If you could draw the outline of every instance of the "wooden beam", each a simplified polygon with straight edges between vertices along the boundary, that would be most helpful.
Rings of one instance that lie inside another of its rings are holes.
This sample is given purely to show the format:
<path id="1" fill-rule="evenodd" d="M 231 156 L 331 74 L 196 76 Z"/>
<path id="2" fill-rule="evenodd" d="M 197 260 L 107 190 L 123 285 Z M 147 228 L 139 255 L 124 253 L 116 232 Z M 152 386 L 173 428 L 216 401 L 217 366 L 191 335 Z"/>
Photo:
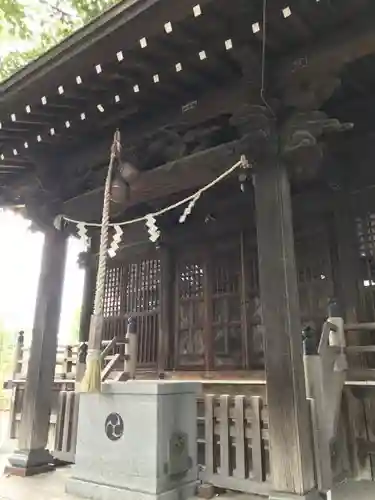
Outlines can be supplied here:
<path id="1" fill-rule="evenodd" d="M 258 168 L 254 177 L 260 288 L 264 328 L 265 357 L 268 401 L 270 449 L 270 464 L 274 491 L 302 495 L 312 491 L 315 486 L 313 456 L 311 446 L 310 418 L 305 389 L 300 316 L 296 266 L 295 262 L 292 214 L 288 175 L 285 166 L 279 163 L 277 158 L 270 158 L 267 163 Z"/>
<path id="2" fill-rule="evenodd" d="M 158 168 L 141 174 L 131 187 L 130 200 L 123 206 L 117 208 L 113 206 L 112 212 L 113 216 L 122 212 L 126 209 L 137 204 L 168 196 L 179 191 L 197 188 L 210 182 L 240 159 L 240 155 L 245 149 L 246 140 L 238 140 L 188 156 L 177 161 L 168 163 Z M 78 217 L 85 220 L 99 221 L 103 194 L 102 187 L 78 197 L 67 201 L 63 204 L 64 214 L 73 218 Z"/>
<path id="3" fill-rule="evenodd" d="M 292 55 L 286 57 L 276 68 L 275 75 L 281 86 L 285 86 L 291 81 L 298 79 L 308 80 L 319 74 L 334 74 L 340 71 L 343 66 L 375 52 L 375 27 L 373 21 L 373 16 L 367 12 L 364 16 L 357 19 L 352 19 L 333 33 L 317 42 L 312 45 L 308 45 Z"/>
<path id="4" fill-rule="evenodd" d="M 198 96 L 192 97 L 191 102 L 194 103 L 187 112 L 182 108 L 190 102 L 181 102 L 173 105 L 169 109 L 155 107 L 152 114 L 146 120 L 144 116 L 120 129 L 124 148 L 124 155 L 126 155 L 126 149 L 135 143 L 139 142 L 139 138 L 146 137 L 158 130 L 167 127 L 175 128 L 193 126 L 221 114 L 230 113 L 242 107 L 245 85 L 241 82 L 236 82 Z M 113 131 L 112 129 L 101 136 L 99 140 L 83 143 L 78 149 L 71 151 L 62 158 L 60 164 L 62 169 L 68 168 L 72 175 L 78 170 L 87 174 L 87 170 L 107 162 Z"/>

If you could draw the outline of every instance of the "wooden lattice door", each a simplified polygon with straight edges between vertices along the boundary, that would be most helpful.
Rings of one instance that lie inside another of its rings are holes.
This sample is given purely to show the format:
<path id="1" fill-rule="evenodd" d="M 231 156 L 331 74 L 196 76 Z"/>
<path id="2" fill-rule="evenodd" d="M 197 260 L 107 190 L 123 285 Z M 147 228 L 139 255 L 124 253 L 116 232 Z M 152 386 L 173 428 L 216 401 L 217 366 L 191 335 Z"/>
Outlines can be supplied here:
<path id="1" fill-rule="evenodd" d="M 138 365 L 145 367 L 152 367 L 157 364 L 160 314 L 160 282 L 161 278 L 160 259 L 156 255 L 146 256 L 130 261 L 112 261 L 107 269 L 106 278 L 104 310 L 105 321 L 104 334 L 104 339 L 108 340 L 115 336 L 120 339 L 125 337 L 127 325 L 127 321 L 130 316 L 135 318 L 137 323 L 138 345 Z"/>
<path id="2" fill-rule="evenodd" d="M 330 234 L 328 225 L 323 223 L 309 228 L 304 232 L 297 232 L 295 238 L 295 247 L 301 317 L 301 321 L 303 325 L 308 324 L 312 326 L 319 332 L 327 316 L 327 308 L 329 301 L 334 295 L 334 285 L 332 267 Z"/>
<path id="3" fill-rule="evenodd" d="M 371 213 L 368 213 L 356 219 L 358 244 L 358 255 L 360 259 L 360 264 L 359 268 L 362 273 L 358 277 L 358 282 L 360 305 L 359 312 L 360 320 L 370 322 L 375 320 L 375 260 L 375 214 Z"/>
<path id="4" fill-rule="evenodd" d="M 214 363 L 215 368 L 240 368 L 245 365 L 246 353 L 246 344 L 244 319 L 242 311 L 242 297 L 241 254 L 240 239 L 236 239 L 215 246 L 211 253 L 212 291 L 212 299 L 212 319 Z"/>
<path id="5" fill-rule="evenodd" d="M 205 363 L 205 326 L 207 322 L 205 307 L 204 283 L 207 278 L 207 263 L 204 257 L 204 251 L 197 249 L 191 249 L 183 254 L 179 255 L 176 265 L 176 294 L 177 298 L 175 319 L 176 327 L 175 366 L 180 367 L 204 367 Z"/>
<path id="6" fill-rule="evenodd" d="M 247 367 L 249 338 L 248 319 L 246 311 L 246 305 L 242 249 L 239 235 L 197 247 L 189 247 L 178 254 L 176 268 L 176 327 L 175 366 L 181 369 L 242 369 Z"/>

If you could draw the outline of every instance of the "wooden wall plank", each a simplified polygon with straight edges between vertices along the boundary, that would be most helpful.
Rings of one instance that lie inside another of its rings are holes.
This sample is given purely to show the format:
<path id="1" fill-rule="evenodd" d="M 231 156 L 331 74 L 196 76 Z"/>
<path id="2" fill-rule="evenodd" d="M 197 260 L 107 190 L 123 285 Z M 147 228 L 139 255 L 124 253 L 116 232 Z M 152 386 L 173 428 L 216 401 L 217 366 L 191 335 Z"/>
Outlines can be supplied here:
<path id="1" fill-rule="evenodd" d="M 246 474 L 246 466 L 245 437 L 245 430 L 244 409 L 245 397 L 241 395 L 234 396 L 235 406 L 235 417 L 234 421 L 235 427 L 235 439 L 236 461 L 236 467 L 234 471 L 234 476 L 245 480 Z"/>
<path id="2" fill-rule="evenodd" d="M 251 397 L 251 405 L 253 410 L 252 431 L 252 451 L 253 473 L 253 480 L 261 482 L 264 480 L 264 472 L 263 468 L 264 460 L 263 453 L 262 430 L 261 412 L 262 410 L 262 401 L 260 397 Z"/>
<path id="3" fill-rule="evenodd" d="M 212 477 L 216 470 L 214 462 L 214 401 L 214 396 L 210 394 L 206 394 L 204 399 L 205 407 L 205 461 L 206 473 L 208 477 Z"/>
<path id="4" fill-rule="evenodd" d="M 72 420 L 74 405 L 74 398 L 75 394 L 73 391 L 65 392 L 64 390 L 65 404 L 65 410 L 62 419 L 63 424 L 62 441 L 62 452 L 66 452 L 70 450 L 70 446 L 71 428 Z"/>
<path id="5" fill-rule="evenodd" d="M 220 403 L 220 475 L 227 477 L 231 475 L 230 462 L 230 453 L 229 430 L 229 395 L 221 395 L 219 399 Z"/>

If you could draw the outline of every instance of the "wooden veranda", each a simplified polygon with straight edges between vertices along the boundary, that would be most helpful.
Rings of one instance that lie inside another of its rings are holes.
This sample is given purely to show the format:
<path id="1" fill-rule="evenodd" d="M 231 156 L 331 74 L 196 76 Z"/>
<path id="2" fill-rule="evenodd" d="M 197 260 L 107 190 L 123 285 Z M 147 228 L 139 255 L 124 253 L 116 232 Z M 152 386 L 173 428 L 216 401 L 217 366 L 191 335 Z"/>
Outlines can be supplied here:
<path id="1" fill-rule="evenodd" d="M 106 349 L 107 377 L 116 372 L 123 356 L 127 317 L 136 317 L 139 338 L 138 375 L 145 377 L 181 377 L 202 379 L 206 389 L 198 423 L 201 464 L 206 466 L 206 480 L 216 485 L 256 493 L 282 492 L 302 496 L 317 489 L 319 481 L 311 443 L 312 433 L 302 354 L 302 328 L 310 326 L 319 338 L 333 298 L 338 300 L 345 326 L 349 369 L 340 427 L 331 447 L 335 476 L 372 477 L 373 429 L 371 382 L 374 378 L 374 210 L 374 99 L 372 93 L 375 77 L 375 7 L 371 0 L 262 0 L 125 0 L 0 85 L 0 206 L 20 207 L 46 235 L 30 357 L 27 374 L 15 369 L 12 433 L 19 436 L 19 451 L 11 460 L 23 474 L 48 469 L 51 459 L 46 449 L 50 424 L 55 427 L 56 452 L 68 453 L 75 420 L 74 367 L 84 363 L 84 347 L 77 361 L 74 347 L 65 358 L 66 379 L 54 378 L 58 328 L 67 234 L 78 235 L 77 223 L 69 222 L 63 231 L 56 231 L 53 222 L 57 215 L 87 223 L 100 221 L 109 150 L 114 130 L 120 129 L 123 145 L 121 168 L 116 171 L 112 193 L 111 220 L 115 223 L 155 213 L 207 184 L 245 156 L 250 168 L 232 175 L 200 197 L 185 223 L 179 223 L 180 210 L 156 218 L 162 236 L 153 244 L 144 223 L 126 226 L 117 255 L 110 260 L 106 276 L 104 339 L 112 350 Z M 87 342 L 98 253 L 98 230 L 90 227 L 91 246 L 80 262 L 87 270 L 81 322 L 81 343 Z M 51 406 L 57 416 L 49 422 Z"/>

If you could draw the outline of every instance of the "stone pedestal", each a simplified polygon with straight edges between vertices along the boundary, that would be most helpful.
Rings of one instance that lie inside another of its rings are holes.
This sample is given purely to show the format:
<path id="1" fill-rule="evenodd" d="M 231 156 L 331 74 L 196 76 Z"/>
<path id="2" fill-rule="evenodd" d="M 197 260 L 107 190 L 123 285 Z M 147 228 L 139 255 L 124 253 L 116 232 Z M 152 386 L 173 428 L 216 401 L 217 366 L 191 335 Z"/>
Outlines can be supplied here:
<path id="1" fill-rule="evenodd" d="M 330 500 L 330 496 L 325 495 L 321 494 L 315 490 L 312 491 L 304 495 L 296 495 L 291 493 L 287 493 L 275 492 L 271 493 L 269 500 L 324 500 L 329 498 Z"/>
<path id="2" fill-rule="evenodd" d="M 80 394 L 80 402 L 76 462 L 72 472 L 72 477 L 66 485 L 66 492 L 85 498 L 97 500 L 183 500 L 193 495 L 197 477 L 197 464 L 196 449 L 197 445 L 196 400 L 201 384 L 186 382 L 158 381 L 131 381 L 104 385 L 102 394 Z"/>

